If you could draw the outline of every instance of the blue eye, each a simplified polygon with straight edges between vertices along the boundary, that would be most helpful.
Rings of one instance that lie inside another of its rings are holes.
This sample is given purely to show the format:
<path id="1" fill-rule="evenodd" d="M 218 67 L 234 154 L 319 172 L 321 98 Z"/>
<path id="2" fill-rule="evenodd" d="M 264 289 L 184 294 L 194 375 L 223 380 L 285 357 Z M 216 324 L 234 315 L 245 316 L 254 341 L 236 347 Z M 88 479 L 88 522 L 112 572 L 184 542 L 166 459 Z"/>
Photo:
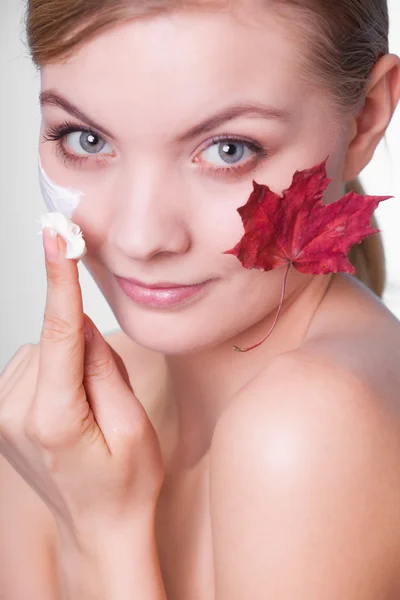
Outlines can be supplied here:
<path id="1" fill-rule="evenodd" d="M 105 161 L 108 157 L 113 155 L 113 148 L 95 132 L 73 123 L 67 121 L 58 126 L 50 127 L 43 136 L 46 141 L 57 141 L 57 151 L 62 157 L 66 165 L 70 163 L 82 164 L 88 160 L 91 154 L 98 163 Z"/>
<path id="2" fill-rule="evenodd" d="M 213 162 L 213 159 L 218 160 L 219 158 L 222 162 L 217 163 L 217 166 L 229 165 L 230 164 L 235 164 L 243 158 L 243 157 L 248 158 L 254 153 L 248 144 L 234 140 L 227 140 L 223 141 L 217 141 L 207 148 L 202 153 L 203 157 L 209 151 L 209 155 L 206 162 Z"/>
<path id="3" fill-rule="evenodd" d="M 200 163 L 201 169 L 213 176 L 218 176 L 218 175 L 239 177 L 247 173 L 264 158 L 270 155 L 268 150 L 263 146 L 256 142 L 239 138 L 227 134 L 223 134 L 212 139 L 212 143 L 199 154 L 201 160 L 196 157 L 195 162 Z M 205 168 L 204 164 L 214 164 L 216 167 Z M 207 161 L 202 157 L 208 153 Z M 241 160 L 246 157 L 248 160 Z"/>
<path id="4" fill-rule="evenodd" d="M 87 153 L 92 154 L 97 154 L 101 152 L 106 148 L 106 153 L 112 152 L 112 147 L 96 134 L 88 131 L 76 131 L 65 136 L 65 144 L 76 154 L 83 154 Z"/>

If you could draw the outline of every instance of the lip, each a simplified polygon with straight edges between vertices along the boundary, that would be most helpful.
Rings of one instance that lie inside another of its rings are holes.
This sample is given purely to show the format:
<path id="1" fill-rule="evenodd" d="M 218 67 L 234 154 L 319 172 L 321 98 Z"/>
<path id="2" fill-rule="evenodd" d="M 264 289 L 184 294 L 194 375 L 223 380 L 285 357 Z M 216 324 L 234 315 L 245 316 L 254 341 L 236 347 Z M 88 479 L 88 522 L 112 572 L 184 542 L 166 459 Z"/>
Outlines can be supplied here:
<path id="1" fill-rule="evenodd" d="M 190 285 L 168 282 L 161 282 L 154 284 L 147 284 L 133 278 L 119 278 L 132 283 L 135 285 L 148 289 L 169 289 L 176 288 L 191 287 L 195 285 L 200 285 L 198 284 L 188 284 Z"/>
<path id="2" fill-rule="evenodd" d="M 127 279 L 116 276 L 117 283 L 124 293 L 131 299 L 140 304 L 155 307 L 165 307 L 174 306 L 187 303 L 191 298 L 195 296 L 207 286 L 212 280 L 208 280 L 199 284 L 187 286 L 182 286 L 165 282 L 160 283 L 152 286 L 145 286 L 132 279 Z M 162 284 L 170 287 L 160 287 Z"/>

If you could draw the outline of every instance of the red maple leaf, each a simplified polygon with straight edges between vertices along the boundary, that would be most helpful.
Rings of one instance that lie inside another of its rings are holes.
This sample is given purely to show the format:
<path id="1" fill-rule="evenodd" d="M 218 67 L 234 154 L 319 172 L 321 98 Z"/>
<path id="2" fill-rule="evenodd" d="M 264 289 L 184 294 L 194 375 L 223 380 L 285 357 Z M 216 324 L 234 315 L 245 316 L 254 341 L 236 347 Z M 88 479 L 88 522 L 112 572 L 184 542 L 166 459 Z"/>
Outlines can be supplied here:
<path id="1" fill-rule="evenodd" d="M 245 268 L 269 271 L 287 264 L 283 285 L 281 301 L 276 318 L 267 336 L 259 343 L 242 351 L 234 345 L 235 351 L 246 352 L 260 345 L 268 338 L 275 326 L 282 306 L 286 287 L 287 276 L 291 265 L 300 272 L 311 274 L 322 274 L 344 272 L 355 274 L 355 269 L 346 257 L 353 245 L 361 243 L 365 238 L 380 231 L 370 226 L 371 218 L 379 203 L 394 196 L 362 196 L 352 191 L 330 205 L 322 205 L 323 194 L 332 180 L 326 177 L 326 164 L 328 159 L 312 168 L 295 172 L 291 186 L 279 196 L 266 185 L 259 185 L 253 180 L 253 191 L 245 205 L 237 209 L 243 221 L 245 234 L 235 247 L 222 253 L 235 255 Z"/>

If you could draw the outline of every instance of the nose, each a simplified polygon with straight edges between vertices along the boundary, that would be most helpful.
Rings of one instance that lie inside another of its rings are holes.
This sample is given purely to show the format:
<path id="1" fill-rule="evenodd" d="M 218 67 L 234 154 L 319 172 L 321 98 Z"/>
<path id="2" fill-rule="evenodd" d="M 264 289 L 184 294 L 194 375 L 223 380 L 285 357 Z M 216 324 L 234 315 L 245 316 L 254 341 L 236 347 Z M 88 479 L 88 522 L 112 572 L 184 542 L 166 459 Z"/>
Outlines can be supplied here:
<path id="1" fill-rule="evenodd" d="M 179 194 L 182 198 L 182 189 L 178 195 L 177 185 L 166 177 L 144 176 L 142 171 L 141 175 L 130 176 L 119 182 L 118 196 L 113 213 L 109 231 L 110 242 L 122 253 L 133 260 L 142 261 L 147 261 L 159 253 L 184 253 L 190 245 L 190 236 L 186 223 L 185 212 Z"/>

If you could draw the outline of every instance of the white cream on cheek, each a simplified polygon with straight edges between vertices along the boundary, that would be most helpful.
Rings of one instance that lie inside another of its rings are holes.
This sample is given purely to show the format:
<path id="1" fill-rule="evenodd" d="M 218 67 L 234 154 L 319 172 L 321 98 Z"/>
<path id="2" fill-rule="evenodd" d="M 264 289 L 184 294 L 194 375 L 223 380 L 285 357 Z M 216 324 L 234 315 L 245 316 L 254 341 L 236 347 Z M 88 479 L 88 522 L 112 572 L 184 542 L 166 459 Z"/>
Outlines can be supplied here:
<path id="1" fill-rule="evenodd" d="M 41 216 L 38 222 L 42 225 L 41 235 L 44 227 L 50 227 L 56 231 L 66 242 L 67 246 L 66 251 L 66 258 L 73 259 L 81 259 L 86 253 L 86 245 L 79 226 L 72 221 L 72 214 L 79 204 L 84 192 L 71 188 L 65 188 L 54 183 L 43 170 L 39 156 L 39 181 L 42 194 L 45 204 L 50 212 Z"/>
<path id="2" fill-rule="evenodd" d="M 60 186 L 53 182 L 43 170 L 39 155 L 39 181 L 42 194 L 45 204 L 50 212 L 58 212 L 63 214 L 71 220 L 74 211 L 81 202 L 81 196 L 85 195 L 83 192 L 73 188 L 68 188 Z"/>

